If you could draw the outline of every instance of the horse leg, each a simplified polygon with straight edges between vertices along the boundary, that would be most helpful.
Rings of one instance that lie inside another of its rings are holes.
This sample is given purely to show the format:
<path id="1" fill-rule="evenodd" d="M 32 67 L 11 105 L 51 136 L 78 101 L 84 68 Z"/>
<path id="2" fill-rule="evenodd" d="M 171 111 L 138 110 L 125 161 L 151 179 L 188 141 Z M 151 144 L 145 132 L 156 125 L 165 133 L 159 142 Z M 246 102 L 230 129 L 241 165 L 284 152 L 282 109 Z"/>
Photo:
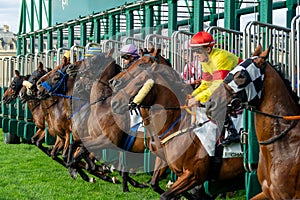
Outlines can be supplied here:
<path id="1" fill-rule="evenodd" d="M 128 179 L 129 177 L 128 172 L 126 172 L 120 171 L 120 174 L 122 178 L 122 184 L 123 192 L 129 192 L 128 183 L 127 185 Z"/>
<path id="2" fill-rule="evenodd" d="M 83 158 L 86 162 L 87 164 L 86 168 L 88 171 L 92 171 L 96 170 L 96 165 L 94 161 L 95 161 L 95 159 L 87 149 L 83 146 L 81 148 L 83 151 Z"/>
<path id="3" fill-rule="evenodd" d="M 159 185 L 159 181 L 162 176 L 165 172 L 167 168 L 167 165 L 165 165 L 166 162 L 158 157 L 157 157 L 155 161 L 154 170 L 152 177 L 149 183 L 153 190 L 159 194 L 163 194 L 161 193 L 165 192 Z M 163 166 L 165 167 L 162 167 Z"/>
<path id="4" fill-rule="evenodd" d="M 62 157 L 64 160 L 67 159 L 68 155 L 68 151 L 70 143 L 70 133 L 66 133 L 65 141 L 62 154 Z"/>
<path id="5" fill-rule="evenodd" d="M 57 157 L 58 154 L 61 149 L 63 148 L 64 144 L 63 140 L 59 137 L 57 137 L 57 138 L 54 145 L 53 146 L 50 153 L 51 157 L 53 158 Z"/>
<path id="6" fill-rule="evenodd" d="M 45 131 L 43 131 L 43 132 L 40 136 L 38 140 L 37 139 L 36 144 L 38 147 L 41 146 L 45 141 Z"/>
<path id="7" fill-rule="evenodd" d="M 187 198 L 189 199 L 193 199 L 192 195 L 188 194 L 187 191 L 193 187 L 195 184 L 196 186 L 196 178 L 193 173 L 194 172 L 188 171 L 186 170 L 177 180 L 168 191 L 164 192 L 160 197 L 161 200 L 166 200 L 170 199 L 175 198 L 179 195 L 182 194 Z"/>
<path id="8" fill-rule="evenodd" d="M 77 142 L 73 142 L 69 145 L 69 149 L 67 159 L 67 164 L 65 165 L 69 166 L 67 167 L 72 166 L 73 162 L 74 164 L 73 159 L 75 157 L 73 157 L 75 150 L 78 146 L 78 143 Z"/>
<path id="9" fill-rule="evenodd" d="M 38 129 L 36 133 L 31 139 L 32 144 L 36 144 L 34 145 L 38 146 L 41 144 L 37 142 L 44 138 L 45 134 L 45 131 L 42 129 Z"/>

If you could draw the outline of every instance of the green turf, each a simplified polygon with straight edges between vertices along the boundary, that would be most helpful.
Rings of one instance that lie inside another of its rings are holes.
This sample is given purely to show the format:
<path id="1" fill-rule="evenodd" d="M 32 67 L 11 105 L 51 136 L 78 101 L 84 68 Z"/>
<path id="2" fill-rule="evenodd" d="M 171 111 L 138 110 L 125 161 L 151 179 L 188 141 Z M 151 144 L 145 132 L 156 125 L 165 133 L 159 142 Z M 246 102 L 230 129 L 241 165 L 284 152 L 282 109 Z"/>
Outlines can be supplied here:
<path id="1" fill-rule="evenodd" d="M 76 200 L 92 199 L 107 200 L 115 199 L 126 200 L 159 199 L 159 195 L 157 193 L 153 192 L 151 188 L 141 189 L 129 186 L 130 192 L 128 193 L 122 193 L 122 184 L 114 184 L 106 182 L 96 178 L 97 182 L 95 183 L 90 183 L 84 182 L 79 176 L 75 181 L 71 178 L 67 169 L 54 161 L 33 145 L 23 144 L 16 145 L 12 144 L 4 144 L 2 130 L 0 133 L 0 200 L 61 200 L 59 199 Z M 137 174 L 131 177 L 141 182 L 147 182 L 151 177 L 144 174 Z M 244 192 L 240 192 L 232 199 L 245 199 Z M 161 185 L 164 189 L 165 187 L 167 180 L 161 181 Z M 116 172 L 114 175 L 118 176 L 118 179 L 121 179 Z"/>

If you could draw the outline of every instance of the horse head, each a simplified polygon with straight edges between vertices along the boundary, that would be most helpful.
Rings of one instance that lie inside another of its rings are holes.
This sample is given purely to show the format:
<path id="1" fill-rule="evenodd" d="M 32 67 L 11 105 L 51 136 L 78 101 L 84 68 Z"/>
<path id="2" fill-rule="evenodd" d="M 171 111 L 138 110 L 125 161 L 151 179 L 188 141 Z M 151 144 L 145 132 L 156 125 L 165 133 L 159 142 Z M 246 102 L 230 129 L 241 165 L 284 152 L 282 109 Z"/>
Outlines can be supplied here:
<path id="1" fill-rule="evenodd" d="M 140 53 L 141 57 L 132 64 L 129 68 L 125 69 L 117 75 L 110 80 L 109 83 L 114 92 L 118 91 L 129 83 L 129 81 L 139 74 L 140 71 L 148 68 L 149 67 L 159 64 L 160 65 L 164 65 L 171 66 L 170 62 L 166 59 L 160 55 L 161 50 L 160 49 L 156 49 L 148 50 L 144 49 L 140 51 Z M 120 79 L 122 76 L 122 82 Z"/>
<path id="2" fill-rule="evenodd" d="M 25 76 L 20 75 L 19 71 L 17 70 L 15 70 L 15 76 L 12 81 L 10 85 L 6 91 L 5 92 L 2 99 L 4 103 L 8 104 L 9 103 L 15 99 L 16 99 L 22 87 L 22 85 L 23 81 L 28 79 L 29 75 Z"/>
<path id="3" fill-rule="evenodd" d="M 21 103 L 25 103 L 27 100 L 36 99 L 37 99 L 37 92 L 38 92 L 36 83 L 37 83 L 38 80 L 48 72 L 52 70 L 49 68 L 48 67 L 48 71 L 42 70 L 37 70 L 32 73 L 28 79 L 28 80 L 23 81 L 23 86 L 20 91 L 18 97 Z"/>
<path id="4" fill-rule="evenodd" d="M 54 94 L 64 94 L 66 93 L 67 85 L 67 79 L 71 77 L 71 78 L 75 78 L 78 70 L 82 63 L 82 61 L 77 61 L 76 63 L 70 64 L 66 66 L 59 65 L 49 72 L 40 78 L 36 83 L 38 91 L 38 98 L 43 99 L 44 99 Z"/>
<path id="5" fill-rule="evenodd" d="M 121 89 L 118 88 L 118 91 L 114 90 L 115 92 L 113 98 L 111 102 L 112 108 L 115 113 L 120 114 L 128 111 L 128 103 L 132 101 L 137 95 L 142 97 L 137 97 L 138 99 L 140 98 L 139 103 L 143 102 L 143 106 L 149 106 L 153 105 L 155 100 L 154 95 L 152 88 L 153 86 L 160 85 L 159 89 L 164 88 L 165 92 L 171 95 L 175 94 L 177 96 L 176 99 L 178 100 L 176 103 L 169 101 L 172 103 L 175 108 L 175 104 L 178 106 L 178 102 L 179 101 L 182 102 L 185 98 L 185 93 L 192 90 L 182 90 L 183 83 L 178 73 L 172 68 L 168 65 L 159 64 L 155 64 L 148 68 L 142 67 L 137 67 L 129 69 L 129 73 L 131 74 L 131 79 L 127 79 L 128 77 L 128 73 L 124 73 L 123 72 L 124 76 L 119 76 L 119 81 L 127 85 Z M 145 98 L 146 96 L 152 94 L 152 98 Z M 160 104 L 164 104 L 161 101 Z M 115 79 L 116 77 L 112 78 Z M 144 59 L 150 59 L 149 58 Z"/>
<path id="6" fill-rule="evenodd" d="M 262 46 L 258 45 L 254 52 L 252 57 L 244 61 L 232 70 L 227 76 L 224 80 L 222 84 L 216 89 L 209 99 L 206 104 L 206 110 L 208 117 L 221 126 L 224 121 L 227 114 L 234 114 L 238 110 L 242 109 L 243 105 L 247 102 L 248 104 L 257 106 L 261 99 L 263 88 L 263 84 L 266 65 L 271 65 L 267 62 L 268 54 L 269 56 L 270 47 L 264 51 L 262 51 Z"/>

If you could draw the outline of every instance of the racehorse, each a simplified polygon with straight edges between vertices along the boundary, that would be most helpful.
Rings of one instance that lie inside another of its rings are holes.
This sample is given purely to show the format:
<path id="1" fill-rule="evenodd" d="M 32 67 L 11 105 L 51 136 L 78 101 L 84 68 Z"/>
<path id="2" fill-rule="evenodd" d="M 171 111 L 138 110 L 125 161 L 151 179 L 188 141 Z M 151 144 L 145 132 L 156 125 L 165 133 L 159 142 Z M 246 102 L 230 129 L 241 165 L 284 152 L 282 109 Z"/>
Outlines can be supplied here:
<path id="1" fill-rule="evenodd" d="M 135 77 L 131 76 L 132 81 L 124 88 L 117 90 L 119 84 L 128 81 L 129 76 L 119 76 L 111 81 L 113 87 L 115 82 L 117 86 L 114 90 L 116 92 L 112 101 L 113 111 L 119 114 L 126 112 L 128 108 L 128 103 L 139 94 L 144 89 L 143 85 L 151 78 L 154 84 L 144 96 L 139 98 L 143 99 L 139 105 L 145 125 L 147 129 L 147 136 L 154 141 L 149 149 L 155 153 L 157 148 L 162 147 L 169 166 L 176 174 L 179 177 L 169 190 L 160 195 L 161 199 L 170 199 L 175 198 L 182 194 L 189 199 L 197 198 L 187 192 L 196 186 L 201 185 L 212 176 L 210 170 L 213 167 L 209 156 L 201 142 L 192 131 L 195 127 L 191 126 L 191 117 L 186 111 L 181 110 L 181 106 L 185 104 L 186 96 L 191 93 L 192 89 L 188 86 L 184 84 L 179 75 L 171 67 L 158 65 L 155 65 L 147 70 L 143 70 L 136 68 L 128 68 L 128 74 L 139 74 Z M 244 181 L 244 175 L 243 160 L 240 158 L 224 158 L 219 171 L 214 177 L 214 179 L 226 181 L 239 181 L 239 188 Z M 151 59 L 153 64 L 156 61 L 151 57 L 146 58 Z"/>
<path id="2" fill-rule="evenodd" d="M 109 80 L 109 83 L 112 89 L 116 91 L 120 90 L 127 85 L 131 81 L 133 77 L 137 76 L 141 70 L 144 70 L 153 66 L 166 66 L 171 67 L 170 62 L 160 55 L 161 49 L 156 49 L 150 48 L 152 49 L 142 49 L 140 53 L 141 56 L 142 57 L 135 62 L 127 69 L 125 69 L 121 72 Z M 149 183 L 154 191 L 161 194 L 165 191 L 159 186 L 159 180 L 162 175 L 167 168 L 167 165 L 164 153 L 161 147 L 156 140 L 153 140 L 147 137 L 146 144 L 147 148 L 151 147 L 155 151 L 157 156 L 155 162 L 154 168 L 154 172 L 152 178 Z M 112 106 L 115 107 L 114 102 L 111 102 Z M 122 81 L 120 81 L 119 77 L 123 77 Z M 127 111 L 125 115 L 129 114 Z M 134 68 L 137 70 L 132 70 Z M 113 111 L 114 113 L 114 108 Z"/>
<path id="3" fill-rule="evenodd" d="M 31 75 L 24 76 L 20 75 L 18 71 L 15 71 L 15 76 L 12 82 L 7 90 L 3 96 L 4 103 L 9 103 L 13 100 L 19 95 L 19 99 L 21 103 L 28 102 L 28 106 L 32 114 L 33 120 L 38 129 L 34 136 L 31 139 L 32 143 L 36 145 L 40 149 L 49 156 L 49 150 L 41 144 L 44 142 L 45 136 L 45 119 L 43 111 L 39 100 L 35 96 L 36 92 L 36 88 L 35 83 L 38 79 L 46 73 L 45 71 L 38 71 L 30 76 Z M 89 181 L 89 179 L 79 167 L 75 170 L 77 170 L 84 180 Z M 66 167 L 64 162 L 58 158 L 54 158 L 55 161 Z M 27 92 L 27 87 L 30 87 L 30 92 L 31 93 Z"/>
<path id="4" fill-rule="evenodd" d="M 20 74 L 18 70 L 15 70 L 15 76 L 13 80 L 8 88 L 5 92 L 3 96 L 3 102 L 7 104 L 8 104 L 15 99 L 16 99 L 21 92 L 23 86 L 23 82 L 27 80 L 32 81 L 30 82 L 37 81 L 33 79 L 36 79 L 44 75 L 46 73 L 43 71 L 38 71 L 36 75 L 34 77 L 29 75 L 25 76 L 21 75 Z M 32 137 L 31 142 L 40 148 L 44 140 L 45 130 L 45 123 L 43 115 L 41 111 L 41 107 L 39 101 L 40 100 L 33 100 L 33 99 L 28 101 L 28 106 L 32 114 L 33 118 L 33 120 L 38 129 L 35 135 Z M 21 98 L 20 100 L 21 103 L 25 103 Z"/>
<path id="5" fill-rule="evenodd" d="M 65 66 L 59 65 L 51 71 L 42 77 L 37 81 L 38 95 L 41 100 L 41 103 L 43 107 L 43 111 L 46 112 L 46 119 L 48 123 L 49 127 L 49 132 L 58 136 L 57 138 L 61 141 L 56 147 L 56 143 L 51 153 L 52 157 L 56 158 L 56 154 L 60 151 L 62 145 L 64 149 L 62 154 L 64 161 L 67 161 L 67 163 L 63 163 L 70 169 L 70 175 L 75 179 L 78 172 L 82 177 L 85 181 L 95 181 L 86 176 L 82 170 L 82 168 L 86 168 L 90 174 L 92 174 L 99 178 L 109 182 L 118 182 L 106 175 L 108 171 L 103 170 L 102 166 L 100 166 L 94 163 L 94 159 L 89 152 L 85 151 L 82 152 L 81 156 L 76 163 L 70 164 L 68 163 L 70 154 L 68 151 L 70 146 L 70 134 L 72 130 L 72 141 L 76 142 L 80 140 L 76 133 L 75 128 L 73 133 L 72 124 L 69 115 L 69 109 L 65 109 L 66 100 L 58 95 L 61 94 L 65 94 L 67 87 L 74 82 L 75 77 L 71 76 L 67 76 L 65 71 L 70 68 L 73 68 L 75 71 L 83 65 L 83 61 L 78 61 L 71 65 Z M 50 90 L 43 90 L 43 88 L 49 86 L 52 82 L 53 81 L 61 80 L 58 85 L 54 85 L 51 91 L 53 94 L 51 97 L 49 94 Z M 63 74 L 63 79 L 62 79 L 56 74 Z M 87 163 L 82 162 L 81 159 L 82 157 Z M 44 82 L 49 84 L 43 84 Z M 66 81 L 68 78 L 69 82 Z"/>
<path id="6" fill-rule="evenodd" d="M 112 121 L 113 121 L 113 118 L 107 118 L 101 113 L 107 113 L 109 108 L 106 104 L 106 96 L 107 88 L 98 88 L 97 93 L 104 95 L 92 102 L 88 101 L 87 104 L 79 103 L 78 99 L 86 98 L 90 96 L 88 92 L 80 95 L 78 91 L 83 89 L 78 86 L 86 78 L 88 78 L 89 82 L 85 82 L 86 85 L 90 85 L 90 82 L 99 82 L 103 84 L 116 74 L 120 72 L 121 68 L 110 55 L 114 52 L 110 51 L 106 53 L 102 53 L 91 58 L 90 62 L 86 62 L 88 59 L 83 60 L 84 65 L 82 69 L 77 69 L 73 64 L 66 69 L 66 73 L 71 74 L 75 74 L 79 71 L 80 77 L 72 78 L 69 74 L 68 78 L 62 81 L 63 77 L 65 77 L 65 73 L 58 71 L 44 78 L 43 81 L 47 81 L 48 85 L 51 90 L 41 90 L 42 95 L 46 95 L 50 91 L 56 91 L 51 95 L 58 95 L 64 97 L 68 118 L 72 119 L 72 133 L 75 133 L 79 139 L 84 141 L 84 146 L 83 147 L 89 150 L 87 135 L 88 137 L 87 131 L 91 128 L 87 122 L 90 117 L 85 115 L 88 114 L 94 109 L 93 105 L 98 104 L 103 107 L 98 111 L 97 116 L 101 116 L 101 120 L 105 123 L 101 124 L 101 128 Z M 128 191 L 127 181 L 136 187 L 147 187 L 143 184 L 140 184 L 128 176 L 128 172 L 122 173 L 123 183 L 123 191 Z M 99 130 L 99 137 L 89 138 L 92 140 L 97 139 L 105 134 L 111 134 L 113 137 L 123 139 L 119 128 L 118 132 L 112 131 L 113 132 Z M 66 85 L 66 95 L 60 95 L 59 89 L 56 90 L 57 83 L 61 83 Z M 136 149 L 144 149 L 143 140 L 139 140 L 134 147 Z M 97 148 L 104 148 L 108 147 L 106 144 L 100 145 L 105 142 L 101 141 L 97 144 Z M 74 160 L 71 162 L 76 163 Z M 77 157 L 73 159 L 79 159 Z M 72 96 L 72 98 L 67 98 Z"/>
<path id="7" fill-rule="evenodd" d="M 217 113 L 229 113 L 236 108 L 243 106 L 251 110 L 255 113 L 255 129 L 260 149 L 257 175 L 263 191 L 251 199 L 300 199 L 300 161 L 298 148 L 300 144 L 300 126 L 298 122 L 299 116 L 293 117 L 300 114 L 298 99 L 294 98 L 296 96 L 291 92 L 291 88 L 274 68 L 267 60 L 270 48 L 263 51 L 260 44 L 252 55 L 255 56 L 247 60 L 229 74 L 222 84 L 218 87 L 209 100 L 207 104 L 207 114 L 213 120 L 218 120 L 223 117 Z"/>
<path id="8" fill-rule="evenodd" d="M 30 75 L 24 76 L 19 74 L 21 73 L 17 70 L 15 70 L 15 76 L 12 81 L 10 85 L 5 92 L 2 98 L 2 99 L 5 104 L 9 104 L 11 102 L 15 99 L 16 99 L 18 95 L 20 90 L 21 90 L 23 81 L 28 79 Z"/>

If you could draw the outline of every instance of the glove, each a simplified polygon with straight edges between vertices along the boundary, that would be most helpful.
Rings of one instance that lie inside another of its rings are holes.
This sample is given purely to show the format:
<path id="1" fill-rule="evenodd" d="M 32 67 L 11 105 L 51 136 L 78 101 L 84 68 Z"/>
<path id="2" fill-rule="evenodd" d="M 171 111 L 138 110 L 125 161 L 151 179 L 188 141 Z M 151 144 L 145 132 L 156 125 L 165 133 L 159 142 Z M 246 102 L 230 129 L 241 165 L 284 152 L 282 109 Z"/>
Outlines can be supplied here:
<path id="1" fill-rule="evenodd" d="M 129 106 L 129 110 L 132 116 L 133 113 L 132 112 L 133 110 L 137 113 L 135 114 L 138 115 L 137 109 L 138 105 L 132 101 L 127 105 Z"/>

